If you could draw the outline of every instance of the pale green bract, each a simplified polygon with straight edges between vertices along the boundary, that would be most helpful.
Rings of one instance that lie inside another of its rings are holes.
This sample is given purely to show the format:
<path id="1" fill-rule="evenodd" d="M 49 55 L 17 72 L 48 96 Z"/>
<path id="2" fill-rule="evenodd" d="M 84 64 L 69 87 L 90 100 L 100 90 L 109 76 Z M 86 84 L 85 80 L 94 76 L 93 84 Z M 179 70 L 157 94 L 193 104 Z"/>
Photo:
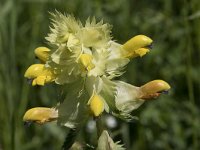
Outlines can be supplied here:
<path id="1" fill-rule="evenodd" d="M 123 145 L 120 145 L 119 142 L 114 142 L 110 136 L 109 135 L 107 131 L 105 130 L 104 130 L 99 138 L 98 143 L 98 145 L 97 150 L 125 150 L 125 148 L 123 148 Z"/>
<path id="2" fill-rule="evenodd" d="M 118 56 L 119 57 L 113 56 L 121 49 L 121 45 L 111 40 L 111 27 L 109 24 L 105 24 L 101 21 L 97 23 L 94 17 L 90 22 L 90 19 L 87 20 L 84 27 L 80 21 L 75 20 L 75 18 L 69 15 L 66 16 L 58 12 L 54 13 L 56 14 L 52 14 L 53 18 L 52 27 L 50 27 L 51 32 L 46 38 L 50 44 L 54 47 L 51 52 L 51 59 L 47 62 L 47 66 L 54 68 L 56 70 L 58 75 L 56 79 L 56 83 L 61 84 L 72 82 L 76 79 L 80 77 L 85 76 L 86 74 L 80 71 L 80 67 L 79 60 L 81 54 L 88 54 L 93 56 L 92 62 L 95 66 L 92 70 L 88 71 L 87 76 L 105 76 L 111 78 L 121 75 L 123 72 L 122 70 L 129 61 L 129 59 Z"/>
<path id="3" fill-rule="evenodd" d="M 87 119 L 89 112 L 88 113 L 87 103 L 89 99 L 94 91 L 101 96 L 104 104 L 104 109 L 105 111 L 123 119 L 127 119 L 128 120 L 133 118 L 130 114 L 130 112 L 138 107 L 142 104 L 143 100 L 137 100 L 133 93 L 125 92 L 130 87 L 126 83 L 116 82 L 112 79 L 123 74 L 125 66 L 129 63 L 129 59 L 122 56 L 121 57 L 122 45 L 112 40 L 111 33 L 111 25 L 102 22 L 104 21 L 96 22 L 96 18 L 88 18 L 84 26 L 81 22 L 70 15 L 64 15 L 58 12 L 50 14 L 53 16 L 52 20 L 52 24 L 50 28 L 50 32 L 46 38 L 52 48 L 50 57 L 46 63 L 46 67 L 52 68 L 56 74 L 55 83 L 63 85 L 64 89 L 63 91 L 65 99 L 57 106 L 59 114 L 58 123 L 71 128 L 75 128 L 78 124 L 81 118 Z M 86 54 L 92 57 L 92 63 L 94 67 L 84 71 L 80 62 L 80 58 L 82 54 Z M 133 88 L 129 90 L 135 90 L 134 86 Z M 134 106 L 129 106 L 130 104 Z"/>

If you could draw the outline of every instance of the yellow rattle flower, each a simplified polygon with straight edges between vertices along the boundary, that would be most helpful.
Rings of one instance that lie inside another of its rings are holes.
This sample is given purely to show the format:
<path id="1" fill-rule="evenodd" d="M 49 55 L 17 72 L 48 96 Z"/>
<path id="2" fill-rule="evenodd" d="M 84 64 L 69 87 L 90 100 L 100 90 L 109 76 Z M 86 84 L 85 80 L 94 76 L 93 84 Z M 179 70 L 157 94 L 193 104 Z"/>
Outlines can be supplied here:
<path id="1" fill-rule="evenodd" d="M 57 110 L 53 108 L 41 107 L 34 107 L 36 108 L 32 108 L 27 111 L 26 112 L 23 117 L 23 121 L 26 123 L 29 123 L 34 122 L 39 124 L 43 124 L 47 122 L 51 122 L 52 121 L 57 120 L 58 116 L 58 112 Z"/>
<path id="2" fill-rule="evenodd" d="M 157 98 L 159 96 L 161 95 L 159 94 L 166 93 L 167 93 L 171 87 L 170 86 L 168 83 L 162 80 L 155 80 L 151 81 L 140 87 L 140 93 L 141 91 L 140 98 L 148 100 L 148 99 Z"/>
<path id="3" fill-rule="evenodd" d="M 55 74 L 54 74 L 52 69 L 46 68 L 44 64 L 33 64 L 35 65 L 31 65 L 26 71 L 24 76 L 29 79 L 33 79 L 32 84 L 33 86 L 38 85 L 42 85 L 42 86 L 46 83 L 47 83 L 51 82 L 55 80 Z"/>
<path id="4" fill-rule="evenodd" d="M 124 44 L 123 43 L 122 49 L 123 47 L 123 55 L 128 58 L 132 58 L 140 56 L 141 57 L 145 55 L 145 54 L 149 52 L 149 50 L 151 47 L 153 40 L 148 37 L 144 35 L 139 35 L 135 36 L 129 40 Z"/>

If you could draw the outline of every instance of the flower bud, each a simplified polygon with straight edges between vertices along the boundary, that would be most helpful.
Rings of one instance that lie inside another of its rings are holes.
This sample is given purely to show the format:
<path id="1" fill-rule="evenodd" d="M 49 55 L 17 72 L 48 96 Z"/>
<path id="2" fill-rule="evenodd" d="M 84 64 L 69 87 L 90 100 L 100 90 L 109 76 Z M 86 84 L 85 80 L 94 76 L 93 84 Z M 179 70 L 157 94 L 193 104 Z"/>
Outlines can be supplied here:
<path id="1" fill-rule="evenodd" d="M 104 103 L 102 99 L 99 95 L 95 94 L 90 98 L 89 103 L 90 109 L 94 116 L 97 117 L 104 111 Z"/>
<path id="2" fill-rule="evenodd" d="M 36 57 L 40 59 L 40 61 L 45 62 L 49 59 L 50 53 L 50 49 L 49 49 L 46 47 L 39 47 L 37 48 L 36 48 L 34 52 L 36 56 Z"/>

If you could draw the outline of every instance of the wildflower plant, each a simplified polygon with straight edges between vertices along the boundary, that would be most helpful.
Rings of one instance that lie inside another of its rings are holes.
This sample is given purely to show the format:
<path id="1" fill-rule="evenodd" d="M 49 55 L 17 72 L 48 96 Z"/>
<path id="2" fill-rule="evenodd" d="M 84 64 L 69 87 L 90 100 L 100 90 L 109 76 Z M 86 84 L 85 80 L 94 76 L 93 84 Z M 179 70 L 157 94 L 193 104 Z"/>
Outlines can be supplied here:
<path id="1" fill-rule="evenodd" d="M 170 87 L 168 83 L 162 80 L 153 80 L 139 87 L 127 83 L 122 81 L 115 80 L 115 78 L 121 76 L 125 71 L 126 66 L 134 57 L 141 57 L 145 55 L 150 51 L 153 40 L 145 35 L 139 35 L 135 36 L 122 45 L 118 43 L 111 37 L 111 25 L 103 22 L 104 21 L 97 22 L 95 18 L 88 18 L 84 24 L 70 15 L 64 15 L 56 11 L 55 13 L 51 13 L 52 17 L 50 32 L 46 38 L 49 44 L 49 47 L 39 47 L 35 49 L 35 55 L 40 60 L 40 64 L 33 64 L 25 71 L 25 77 L 30 80 L 32 85 L 44 86 L 51 83 L 60 85 L 62 87 L 62 91 L 60 91 L 61 97 L 58 101 L 57 105 L 51 108 L 42 107 L 38 107 L 30 109 L 25 113 L 23 120 L 26 122 L 34 122 L 40 124 L 53 121 L 57 121 L 58 125 L 64 126 L 75 130 L 85 124 L 88 119 L 92 117 L 96 120 L 105 112 L 113 115 L 127 121 L 134 119 L 131 112 L 141 106 L 146 100 L 154 99 L 160 96 L 161 93 L 168 91 Z M 102 130 L 99 139 L 97 149 L 100 150 L 108 149 L 117 150 L 124 149 L 121 145 L 113 142 L 107 131 Z"/>

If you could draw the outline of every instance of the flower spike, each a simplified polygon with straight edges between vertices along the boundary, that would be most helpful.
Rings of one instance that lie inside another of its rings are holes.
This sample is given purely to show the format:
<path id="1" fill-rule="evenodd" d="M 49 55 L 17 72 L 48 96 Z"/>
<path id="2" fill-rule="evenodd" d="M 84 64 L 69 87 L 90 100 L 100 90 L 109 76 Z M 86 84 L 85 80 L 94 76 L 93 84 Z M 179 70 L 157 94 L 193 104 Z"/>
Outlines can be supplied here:
<path id="1" fill-rule="evenodd" d="M 138 56 L 142 57 L 143 56 L 147 53 L 149 52 L 149 50 L 151 47 L 153 40 L 148 37 L 144 35 L 138 35 L 136 36 L 135 36 L 129 40 L 122 46 L 124 51 L 123 52 L 125 57 L 130 58 L 138 57 Z"/>
<path id="2" fill-rule="evenodd" d="M 145 35 L 139 35 L 135 36 L 123 44 L 119 44 L 112 38 L 111 29 L 111 25 L 103 22 L 104 21 L 97 22 L 95 18 L 89 19 L 84 23 L 76 19 L 70 15 L 64 15 L 56 11 L 55 13 L 51 13 L 52 17 L 50 32 L 47 36 L 46 39 L 51 46 L 51 50 L 46 47 L 39 47 L 34 50 L 35 54 L 41 62 L 40 64 L 33 64 L 27 69 L 24 76 L 30 80 L 33 86 L 38 85 L 44 86 L 47 83 L 54 82 L 55 84 L 62 85 L 62 94 L 61 99 L 58 104 L 57 110 L 52 108 L 37 107 L 29 110 L 24 114 L 24 122 L 35 122 L 41 124 L 57 119 L 59 115 L 58 125 L 74 128 L 78 127 L 81 122 L 80 120 L 84 118 L 87 119 L 90 115 L 88 112 L 88 108 L 94 117 L 98 117 L 103 114 L 104 109 L 108 113 L 128 121 L 135 118 L 131 113 L 134 110 L 138 108 L 147 100 L 157 98 L 160 94 L 170 90 L 170 85 L 166 82 L 162 80 L 155 80 L 147 83 L 140 87 L 123 82 L 114 80 L 115 77 L 119 77 L 125 72 L 125 68 L 132 58 L 137 57 L 141 57 L 148 53 L 152 45 L 153 40 Z M 110 142 L 107 139 L 104 143 Z M 104 137 L 107 138 L 106 134 Z"/>

